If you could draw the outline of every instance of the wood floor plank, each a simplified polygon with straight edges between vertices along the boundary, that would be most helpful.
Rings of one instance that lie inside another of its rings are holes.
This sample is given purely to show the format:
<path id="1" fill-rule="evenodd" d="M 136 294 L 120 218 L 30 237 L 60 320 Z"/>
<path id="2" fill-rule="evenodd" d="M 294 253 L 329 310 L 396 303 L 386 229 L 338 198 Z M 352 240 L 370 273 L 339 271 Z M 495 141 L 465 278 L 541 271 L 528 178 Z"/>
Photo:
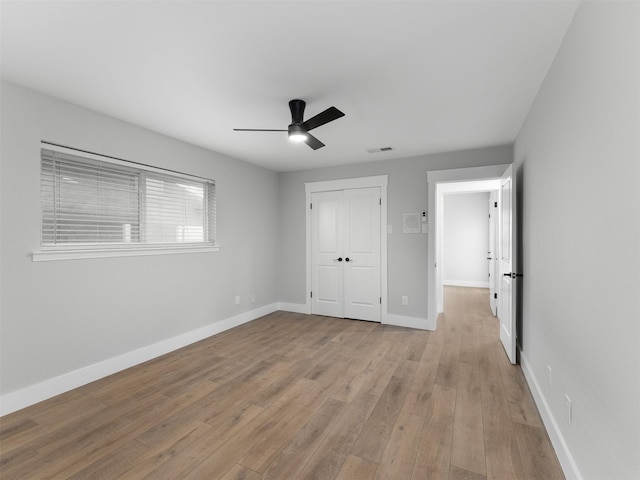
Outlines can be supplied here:
<path id="1" fill-rule="evenodd" d="M 475 336 L 466 334 L 468 335 L 461 335 L 460 353 L 459 360 L 460 362 L 467 363 L 471 365 L 478 365 L 478 350 L 476 341 Z"/>
<path id="2" fill-rule="evenodd" d="M 29 418 L 18 418 L 14 420 L 7 422 L 2 422 L 0 425 L 0 441 L 4 441 L 11 437 L 15 435 L 29 430 L 39 425 L 38 423 L 33 420 Z"/>
<path id="3" fill-rule="evenodd" d="M 164 462 L 149 474 L 149 478 L 182 478 L 199 467 L 199 463 L 213 455 L 224 455 L 230 445 L 237 450 L 237 446 L 234 442 L 243 439 L 259 425 L 265 422 L 270 416 L 270 412 L 254 405 L 250 405 L 240 412 L 227 418 L 226 422 L 222 422 L 206 431 L 197 443 L 189 444 L 180 452 Z M 226 466 L 227 468 L 216 473 L 220 476 L 237 461 L 230 457 L 222 459 L 225 463 L 220 463 L 219 467 Z"/>
<path id="4" fill-rule="evenodd" d="M 429 401 L 423 427 L 418 439 L 418 449 L 411 480 L 434 479 L 448 479 L 451 460 L 451 451 L 453 432 L 454 416 L 456 401 L 456 389 L 435 385 Z"/>
<path id="5" fill-rule="evenodd" d="M 410 479 L 412 474 L 418 445 L 418 436 L 421 432 L 424 421 L 424 417 L 413 415 L 403 410 L 400 414 L 381 458 L 374 478 L 377 480 L 394 479 Z"/>
<path id="6" fill-rule="evenodd" d="M 308 359 L 304 357 L 301 361 L 288 366 L 274 381 L 269 383 L 261 392 L 252 398 L 252 403 L 265 408 L 269 406 L 280 397 L 283 393 L 290 389 L 295 389 L 295 385 L 301 377 L 305 376 L 309 372 L 310 368 Z"/>
<path id="7" fill-rule="evenodd" d="M 500 359 L 496 354 L 497 350 L 503 348 L 496 336 L 478 335 L 474 337 L 477 348 L 478 355 L 477 356 L 481 383 L 488 382 L 498 385 L 503 385 L 502 379 L 502 375 L 499 364 Z M 498 352 L 502 355 L 506 357 L 502 352 Z"/>
<path id="8" fill-rule="evenodd" d="M 482 395 L 482 405 L 483 413 L 487 478 L 493 480 L 508 478 L 524 478 L 522 463 L 511 421 L 507 398 L 502 384 L 485 379 L 481 381 Z"/>
<path id="9" fill-rule="evenodd" d="M 485 480 L 488 478 L 485 476 L 477 473 L 462 469 L 453 465 L 452 464 L 450 471 L 449 480 Z M 504 478 L 510 478 L 509 476 Z"/>
<path id="10" fill-rule="evenodd" d="M 148 413 L 163 411 L 168 408 L 161 396 L 153 395 L 117 415 L 112 411 L 103 411 L 101 415 L 97 415 L 90 421 L 71 422 L 58 430 L 45 434 L 32 443 L 33 448 L 38 449 L 38 456 L 28 462 L 17 466 L 8 471 L 3 471 L 3 476 L 7 475 L 11 478 L 56 478 L 64 478 L 62 471 L 68 476 L 90 464 L 111 451 L 119 447 L 118 441 L 130 439 L 125 437 L 133 421 L 150 420 Z"/>
<path id="11" fill-rule="evenodd" d="M 180 432 L 176 432 L 171 436 L 165 438 L 165 442 L 159 444 L 155 447 L 149 447 L 148 450 L 131 464 L 131 468 L 126 470 L 115 478 L 123 480 L 144 478 L 152 472 L 156 470 L 163 464 L 171 459 L 196 442 L 204 441 L 205 436 L 211 432 L 211 427 L 207 424 L 196 420 L 193 423 L 184 425 Z"/>
<path id="12" fill-rule="evenodd" d="M 410 389 L 412 380 L 415 373 L 417 362 L 411 361 L 404 361 L 399 364 L 366 423 L 353 447 L 351 452 L 355 455 L 377 463 L 380 459 L 406 397 Z"/>
<path id="13" fill-rule="evenodd" d="M 58 462 L 61 464 L 66 463 L 65 468 L 57 472 L 54 478 L 66 478 L 85 466 L 89 465 L 119 449 L 121 445 L 131 441 L 162 419 L 183 408 L 185 404 L 179 400 L 167 398 L 160 395 L 154 395 L 149 397 L 149 403 L 145 403 L 143 408 L 135 408 L 112 421 L 114 427 L 108 424 L 91 432 L 82 438 L 82 442 L 75 441 L 73 445 L 67 443 L 67 447 L 73 448 L 72 453 L 66 456 L 65 462 Z M 60 454 L 59 449 L 50 453 L 54 456 Z M 82 449 L 77 448 L 82 445 Z"/>
<path id="14" fill-rule="evenodd" d="M 347 407 L 342 415 L 326 435 L 321 443 L 298 476 L 307 480 L 331 480 L 337 476 L 347 458 L 354 443 L 357 439 L 370 414 L 375 406 L 377 398 L 369 393 L 364 393 L 357 396 L 351 404 Z"/>
<path id="15" fill-rule="evenodd" d="M 457 388 L 458 382 L 458 374 L 459 356 L 461 340 L 461 336 L 457 334 L 445 333 L 441 356 L 439 360 L 435 383 L 444 387 Z"/>
<path id="16" fill-rule="evenodd" d="M 131 440 L 98 460 L 85 467 L 70 477 L 57 477 L 60 478 L 67 478 L 70 480 L 84 480 L 93 478 L 103 480 L 111 480 L 121 476 L 124 472 L 128 471 L 137 459 L 143 456 L 148 451 L 148 447 L 134 440 Z"/>
<path id="17" fill-rule="evenodd" d="M 369 461 L 360 457 L 349 455 L 343 465 L 336 479 L 337 480 L 368 480 L 373 479 L 377 468 L 377 463 Z"/>
<path id="18" fill-rule="evenodd" d="M 542 422 L 526 381 L 519 365 L 512 365 L 506 362 L 500 362 L 500 367 L 505 388 L 509 404 L 509 408 L 511 415 L 513 421 L 537 427 L 542 427 Z"/>
<path id="19" fill-rule="evenodd" d="M 514 422 L 513 427 L 523 465 L 523 471 L 524 478 L 543 478 L 546 480 L 561 480 L 565 478 L 547 435 L 543 428 Z"/>
<path id="20" fill-rule="evenodd" d="M 8 452 L 2 452 L 0 455 L 0 473 L 4 472 L 8 472 L 15 468 L 17 468 L 21 465 L 27 464 L 29 463 L 38 456 L 38 451 L 27 444 L 17 448 L 16 448 Z"/>
<path id="21" fill-rule="evenodd" d="M 291 439 L 310 419 L 324 403 L 328 397 L 321 390 L 321 386 L 309 379 L 301 379 L 300 386 L 304 386 L 306 391 L 300 397 L 296 397 L 295 406 L 284 406 L 278 410 L 264 427 L 253 440 L 240 459 L 239 463 L 262 474 L 285 447 Z"/>
<path id="22" fill-rule="evenodd" d="M 477 366 L 464 363 L 459 364 L 459 385 L 457 393 L 453 434 L 451 464 L 456 466 L 482 475 L 486 475 L 486 467 L 482 402 L 479 372 Z"/>
<path id="23" fill-rule="evenodd" d="M 263 480 L 277 480 L 285 478 L 299 478 L 298 473 L 304 466 L 322 440 L 325 433 L 338 419 L 347 405 L 342 402 L 329 398 L 310 420 L 296 434 L 265 471 L 262 476 Z"/>
<path id="24" fill-rule="evenodd" d="M 409 329 L 406 333 L 407 340 L 406 341 L 407 347 L 406 360 L 419 361 L 421 360 L 425 349 L 429 339 L 430 332 L 426 331 Z"/>
<path id="25" fill-rule="evenodd" d="M 220 480 L 261 480 L 261 475 L 241 465 L 235 464 Z"/>
<path id="26" fill-rule="evenodd" d="M 184 408 L 179 410 L 174 414 L 158 420 L 152 427 L 137 437 L 138 441 L 150 447 L 157 447 L 166 444 L 167 439 L 173 439 L 181 434 L 186 425 L 190 425 L 193 421 L 187 416 L 183 414 Z M 201 381 L 200 385 L 194 386 L 185 392 L 179 397 L 177 397 L 178 401 L 182 401 L 185 408 L 200 400 L 218 387 L 217 384 L 211 382 L 205 379 Z"/>
<path id="27" fill-rule="evenodd" d="M 402 409 L 410 414 L 417 415 L 424 417 L 432 391 L 435 385 L 435 380 L 437 372 L 437 363 L 427 363 L 421 362 L 417 364 L 416 373 L 414 377 L 408 394 Z"/>

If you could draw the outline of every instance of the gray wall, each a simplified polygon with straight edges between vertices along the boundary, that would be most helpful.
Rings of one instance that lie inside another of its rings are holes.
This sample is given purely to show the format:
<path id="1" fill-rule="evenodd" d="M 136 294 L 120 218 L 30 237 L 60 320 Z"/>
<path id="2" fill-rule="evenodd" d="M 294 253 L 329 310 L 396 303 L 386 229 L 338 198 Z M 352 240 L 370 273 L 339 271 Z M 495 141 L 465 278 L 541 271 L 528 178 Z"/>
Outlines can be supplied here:
<path id="1" fill-rule="evenodd" d="M 479 193 L 449 194 L 444 195 L 443 216 L 443 284 L 448 285 L 470 286 L 488 288 L 489 286 L 487 253 L 489 249 L 489 193 L 484 191 Z"/>
<path id="2" fill-rule="evenodd" d="M 427 171 L 489 165 L 506 164 L 512 162 L 512 146 L 500 146 L 487 148 L 364 163 L 345 166 L 284 173 L 280 174 L 280 240 L 279 293 L 281 301 L 298 304 L 305 304 L 306 267 L 305 262 L 305 182 L 389 174 L 388 199 L 388 224 L 392 225 L 393 233 L 388 236 L 388 313 L 427 319 L 427 234 L 402 234 L 402 214 L 420 212 L 427 209 Z M 409 305 L 403 306 L 400 299 L 404 295 L 409 296 Z"/>
<path id="3" fill-rule="evenodd" d="M 276 262 L 278 214 L 278 177 L 276 173 L 216 154 L 10 84 L 2 83 L 1 192 L 1 238 L 0 261 L 2 266 L 1 305 L 1 393 L 5 394 L 86 366 L 277 301 Z M 29 254 L 38 249 L 40 241 L 40 142 L 44 140 L 215 179 L 217 188 L 217 233 L 222 248 L 220 252 L 43 262 L 33 263 Z M 242 305 L 234 305 L 235 294 L 241 295 Z M 256 304 L 250 305 L 250 294 L 256 294 Z"/>
<path id="4" fill-rule="evenodd" d="M 519 134 L 514 149 L 522 206 L 524 293 L 522 343 L 523 360 L 528 363 L 574 459 L 584 479 L 640 479 L 640 238 L 640 4 L 636 2 L 586 2 L 582 3 Z M 573 402 L 573 422 L 567 423 L 564 407 L 565 393 Z M 547 388 L 547 364 L 553 368 L 552 389 Z"/>

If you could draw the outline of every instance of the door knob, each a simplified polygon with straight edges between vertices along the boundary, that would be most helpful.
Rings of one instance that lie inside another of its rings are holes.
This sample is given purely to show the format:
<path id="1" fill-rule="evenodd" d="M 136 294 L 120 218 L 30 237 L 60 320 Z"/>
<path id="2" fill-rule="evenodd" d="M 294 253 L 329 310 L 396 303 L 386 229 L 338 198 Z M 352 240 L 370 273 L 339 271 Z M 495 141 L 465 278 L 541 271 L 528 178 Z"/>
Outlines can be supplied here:
<path id="1" fill-rule="evenodd" d="M 503 276 L 508 277 L 515 279 L 517 277 L 523 277 L 523 274 L 516 273 L 510 272 L 512 273 L 504 273 Z"/>
<path id="2" fill-rule="evenodd" d="M 349 257 L 346 257 L 345 260 L 346 262 L 350 262 L 350 261 Z"/>
<path id="3" fill-rule="evenodd" d="M 340 258 L 334 259 L 334 261 L 342 262 L 343 258 L 342 260 L 342 257 L 338 257 Z"/>

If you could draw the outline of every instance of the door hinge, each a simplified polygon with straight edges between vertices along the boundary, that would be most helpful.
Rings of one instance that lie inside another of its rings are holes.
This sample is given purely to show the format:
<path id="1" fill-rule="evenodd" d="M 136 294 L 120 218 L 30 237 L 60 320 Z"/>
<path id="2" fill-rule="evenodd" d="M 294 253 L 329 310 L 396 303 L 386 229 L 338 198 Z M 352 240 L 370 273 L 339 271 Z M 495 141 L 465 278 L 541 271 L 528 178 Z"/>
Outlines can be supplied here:
<path id="1" fill-rule="evenodd" d="M 497 208 L 498 207 L 498 203 L 496 200 L 494 203 L 494 207 Z"/>
<path id="2" fill-rule="evenodd" d="M 380 296 L 380 305 L 382 303 L 381 300 L 382 300 Z"/>
<path id="3" fill-rule="evenodd" d="M 498 298 L 498 294 L 496 293 L 494 293 L 494 299 L 497 299 Z"/>
<path id="4" fill-rule="evenodd" d="M 379 200 L 379 205 L 381 205 L 381 197 Z"/>
<path id="5" fill-rule="evenodd" d="M 313 295 L 312 294 L 312 290 L 310 293 L 310 294 L 311 299 Z"/>
<path id="6" fill-rule="evenodd" d="M 312 209 L 312 203 L 310 203 L 310 209 Z"/>

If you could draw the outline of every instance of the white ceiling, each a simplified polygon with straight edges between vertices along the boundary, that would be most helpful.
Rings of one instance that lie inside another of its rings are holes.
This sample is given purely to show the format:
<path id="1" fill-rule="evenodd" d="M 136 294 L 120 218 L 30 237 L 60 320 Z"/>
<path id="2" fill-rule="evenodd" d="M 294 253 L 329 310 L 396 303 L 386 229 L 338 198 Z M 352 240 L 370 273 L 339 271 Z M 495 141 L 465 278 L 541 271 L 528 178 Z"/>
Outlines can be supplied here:
<path id="1" fill-rule="evenodd" d="M 577 8 L 577 2 L 527 0 L 421 1 L 128 1 L 1 1 L 1 75 L 5 79 L 97 111 L 206 148 L 278 171 L 292 170 L 401 157 L 509 143 L 514 140 Z M 334 104 L 347 115 L 312 132 L 328 146 L 313 152 L 307 145 L 289 143 L 285 133 L 233 132 L 233 128 L 286 128 L 291 119 L 287 101 L 296 97 L 307 101 L 305 120 Z M 367 153 L 367 149 L 391 146 L 392 152 Z"/>

